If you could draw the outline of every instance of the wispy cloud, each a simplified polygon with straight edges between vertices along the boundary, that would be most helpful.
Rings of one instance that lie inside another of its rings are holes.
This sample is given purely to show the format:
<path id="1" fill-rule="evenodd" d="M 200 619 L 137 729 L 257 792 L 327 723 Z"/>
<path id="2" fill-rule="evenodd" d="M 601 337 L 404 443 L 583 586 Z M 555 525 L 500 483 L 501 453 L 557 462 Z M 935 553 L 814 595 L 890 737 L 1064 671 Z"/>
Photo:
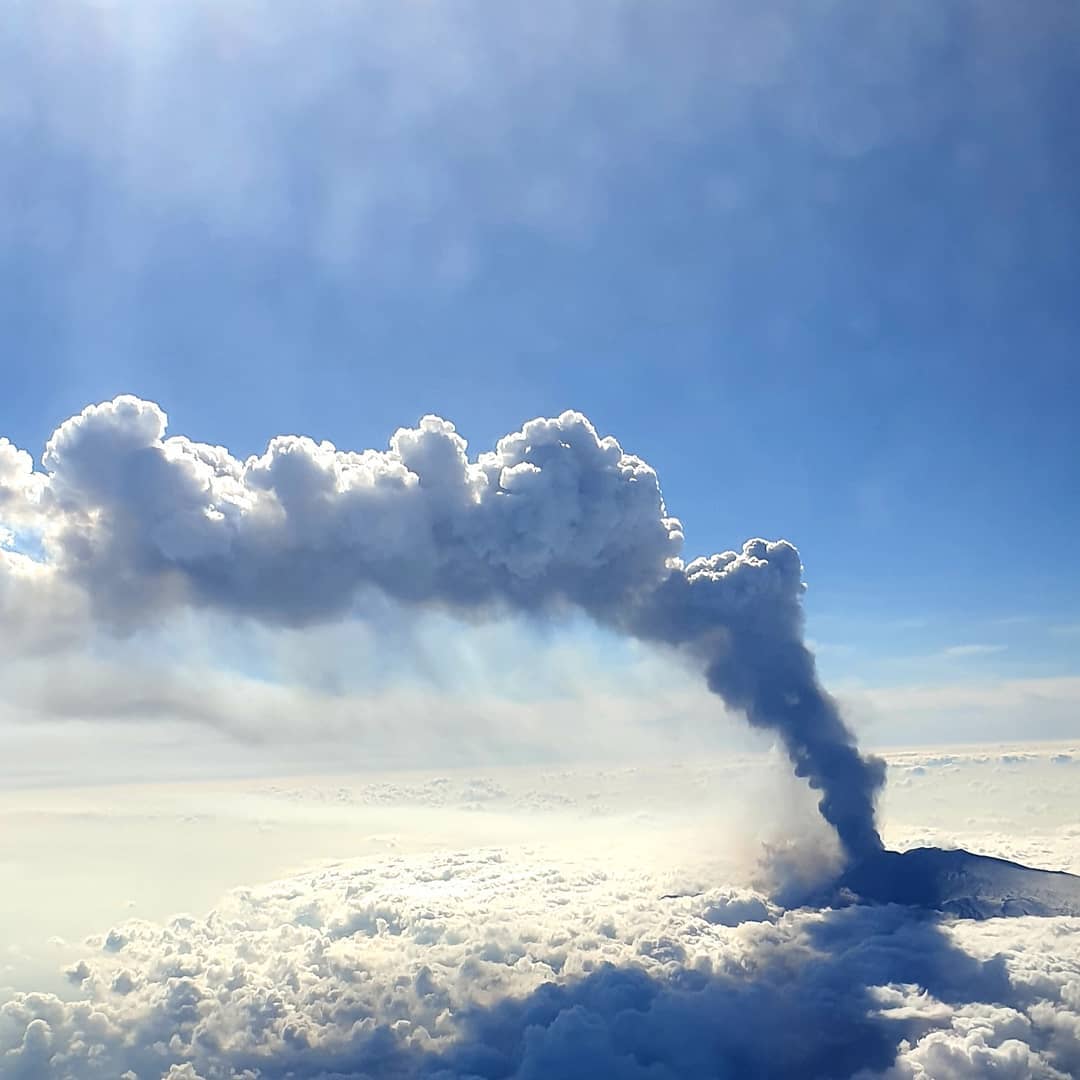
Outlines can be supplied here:
<path id="1" fill-rule="evenodd" d="M 1030 626 L 1041 621 L 1043 617 L 1039 615 L 1030 614 L 1015 614 L 996 617 L 990 621 L 990 625 L 1001 628 L 1005 628 L 1021 626 Z"/>
<path id="2" fill-rule="evenodd" d="M 839 693 L 846 713 L 866 740 L 876 744 L 1013 741 L 1020 732 L 1032 739 L 1070 739 L 1075 732 L 1075 718 L 1080 707 L 1080 676 L 961 681 L 891 686 L 848 686 Z"/>
<path id="3" fill-rule="evenodd" d="M 583 5 L 554 0 L 542 12 L 525 3 L 417 5 L 375 0 L 348 5 L 316 0 L 302 9 L 256 1 L 234 7 L 198 0 L 186 5 L 121 4 L 105 19 L 93 5 L 51 5 L 46 19 L 31 5 L 16 5 L 0 35 L 14 93 L 0 110 L 0 138 L 44 147 L 35 162 L 55 159 L 91 186 L 85 202 L 105 208 L 88 235 L 96 268 L 106 246 L 123 265 L 139 264 L 153 224 L 171 216 L 313 256 L 328 270 L 361 266 L 374 276 L 424 270 L 451 282 L 470 277 L 490 229 L 515 229 L 574 244 L 586 241 L 630 176 L 648 176 L 646 160 L 667 164 L 711 138 L 728 147 L 764 138 L 841 163 L 880 147 L 935 133 L 937 110 L 913 106 L 912 91 L 925 85 L 926 52 L 942 33 L 935 20 L 895 10 L 887 21 L 862 17 L 860 5 L 842 2 L 828 18 L 795 4 L 680 3 L 669 9 L 615 0 Z M 48 183 L 22 186 L 23 169 L 12 169 L 0 192 L 28 210 L 1 235 L 71 258 L 71 224 Z M 742 166 L 683 193 L 724 218 L 727 231 L 754 227 L 755 251 L 764 241 L 756 204 L 763 179 Z M 1004 81 L 1013 96 L 1029 83 L 1001 20 L 974 3 L 964 23 L 976 58 L 989 50 L 1012 78 L 990 81 L 977 69 L 970 74 L 980 100 L 992 101 Z M 80 63 L 57 66 L 46 58 L 77 54 Z"/>
<path id="4" fill-rule="evenodd" d="M 847 657 L 856 652 L 856 647 L 848 643 L 820 641 L 808 638 L 807 645 L 817 656 Z"/>
<path id="5" fill-rule="evenodd" d="M 970 643 L 950 646 L 943 649 L 938 655 L 947 658 L 963 658 L 1000 653 L 1006 650 L 1007 646 L 1003 644 Z"/>

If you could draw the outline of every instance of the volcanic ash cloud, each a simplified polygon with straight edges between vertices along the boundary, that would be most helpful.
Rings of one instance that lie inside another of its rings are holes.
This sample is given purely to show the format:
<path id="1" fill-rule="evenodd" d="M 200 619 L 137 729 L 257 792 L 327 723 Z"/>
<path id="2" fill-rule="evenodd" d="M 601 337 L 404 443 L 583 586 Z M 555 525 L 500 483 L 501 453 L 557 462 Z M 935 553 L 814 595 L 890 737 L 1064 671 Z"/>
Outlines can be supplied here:
<path id="1" fill-rule="evenodd" d="M 758 727 L 777 733 L 799 774 L 821 793 L 819 806 L 850 856 L 861 857 L 882 848 L 874 823 L 874 800 L 885 775 L 882 761 L 861 755 L 834 702 L 817 682 L 814 660 L 803 640 L 802 567 L 798 552 L 788 541 L 748 540 L 741 549 L 683 562 L 681 522 L 667 513 L 655 471 L 575 412 L 531 421 L 473 459 L 453 424 L 433 415 L 393 434 L 388 449 L 353 452 L 300 436 L 275 436 L 262 454 L 242 461 L 225 449 L 166 434 L 167 417 L 157 404 L 127 396 L 87 408 L 54 431 L 36 472 L 28 455 L 0 441 L 0 523 L 9 542 L 0 569 L 0 596 L 16 577 L 49 575 L 57 588 L 75 586 L 88 596 L 98 622 L 126 630 L 178 605 L 204 607 L 294 626 L 346 617 L 371 587 L 406 605 L 440 608 L 476 617 L 516 612 L 540 616 L 571 606 L 626 634 L 679 649 L 699 661 L 711 689 Z"/>

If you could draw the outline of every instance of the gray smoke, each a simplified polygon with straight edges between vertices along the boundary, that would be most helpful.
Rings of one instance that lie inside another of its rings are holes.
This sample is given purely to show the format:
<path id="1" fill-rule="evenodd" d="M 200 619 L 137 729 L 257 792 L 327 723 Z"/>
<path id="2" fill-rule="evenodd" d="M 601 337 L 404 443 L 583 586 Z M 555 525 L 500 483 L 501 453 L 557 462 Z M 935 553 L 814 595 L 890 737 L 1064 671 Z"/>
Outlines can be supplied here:
<path id="1" fill-rule="evenodd" d="M 803 640 L 802 567 L 798 551 L 788 541 L 747 540 L 740 553 L 729 552 L 695 560 L 666 579 L 631 616 L 630 629 L 640 637 L 681 645 L 702 660 L 710 689 L 734 707 L 744 711 L 751 725 L 778 733 L 798 775 L 822 793 L 818 806 L 850 855 L 864 857 L 883 848 L 874 821 L 875 799 L 885 780 L 885 761 L 861 754 L 833 699 L 819 684 L 814 658 Z"/>
<path id="2" fill-rule="evenodd" d="M 364 589 L 374 588 L 401 602 L 478 615 L 580 608 L 605 625 L 691 653 L 702 665 L 710 688 L 759 727 L 778 733 L 800 776 L 821 792 L 820 809 L 853 857 L 880 849 L 873 802 L 883 780 L 883 762 L 861 756 L 833 701 L 818 684 L 813 657 L 803 642 L 802 569 L 797 550 L 787 541 L 750 540 L 741 549 L 683 563 L 681 523 L 667 514 L 655 471 L 575 412 L 532 421 L 471 461 L 454 425 L 433 415 L 393 434 L 387 451 L 350 452 L 294 435 L 273 438 L 262 455 L 241 462 L 224 449 L 166 435 L 166 416 L 156 404 L 128 396 L 88 408 L 60 426 L 46 445 L 43 475 L 9 445 L 0 445 L 0 521 L 17 534 L 34 532 L 50 573 L 85 590 L 99 619 L 126 628 L 178 604 L 206 607 L 294 626 L 332 619 L 354 610 Z"/>

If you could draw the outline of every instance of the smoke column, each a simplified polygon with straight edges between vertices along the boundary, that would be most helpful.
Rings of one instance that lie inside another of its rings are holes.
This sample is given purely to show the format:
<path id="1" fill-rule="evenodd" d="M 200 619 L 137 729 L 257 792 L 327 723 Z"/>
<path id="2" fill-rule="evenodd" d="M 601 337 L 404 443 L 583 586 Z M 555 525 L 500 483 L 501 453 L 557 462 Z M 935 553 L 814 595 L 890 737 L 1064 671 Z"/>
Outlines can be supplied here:
<path id="1" fill-rule="evenodd" d="M 814 657 L 803 641 L 802 566 L 797 549 L 786 541 L 752 539 L 741 550 L 697 559 L 669 576 L 635 611 L 630 628 L 640 637 L 679 645 L 693 652 L 703 664 L 709 688 L 731 706 L 743 711 L 752 725 L 778 734 L 798 775 L 822 793 L 818 804 L 823 816 L 835 829 L 848 855 L 862 859 L 883 849 L 874 821 L 875 799 L 886 778 L 883 760 L 860 754 L 835 702 L 817 681 Z"/>
<path id="2" fill-rule="evenodd" d="M 494 616 L 511 611 L 538 614 L 574 606 L 619 631 L 688 652 L 701 664 L 711 690 L 782 740 L 797 774 L 821 792 L 819 807 L 851 857 L 858 859 L 882 849 L 874 823 L 874 801 L 885 775 L 882 761 L 861 756 L 833 701 L 817 682 L 814 661 L 803 640 L 802 569 L 798 551 L 786 541 L 749 540 L 742 548 L 683 563 L 681 524 L 667 514 L 655 471 L 575 412 L 529 422 L 474 459 L 452 424 L 432 415 L 394 434 L 386 451 L 346 451 L 299 436 L 276 436 L 261 455 L 240 461 L 225 449 L 166 434 L 167 417 L 157 404 L 126 396 L 87 409 L 63 423 L 49 440 L 38 472 L 29 455 L 0 439 L 0 533 L 16 550 L 0 551 L 0 597 L 24 579 L 77 587 L 88 596 L 98 621 L 127 630 L 177 605 L 206 607 L 293 627 L 348 616 L 372 587 L 405 604 Z M 41 558 L 17 554 L 19 538 L 31 538 Z"/>

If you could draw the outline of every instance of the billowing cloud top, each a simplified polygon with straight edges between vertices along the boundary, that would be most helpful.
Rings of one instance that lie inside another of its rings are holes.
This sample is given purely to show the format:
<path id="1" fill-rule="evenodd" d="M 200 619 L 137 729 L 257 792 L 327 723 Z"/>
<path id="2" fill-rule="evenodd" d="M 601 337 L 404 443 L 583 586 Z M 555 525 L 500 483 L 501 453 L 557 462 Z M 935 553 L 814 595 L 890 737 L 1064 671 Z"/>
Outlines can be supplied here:
<path id="1" fill-rule="evenodd" d="M 6 520 L 14 524 L 31 519 L 36 512 L 45 479 L 41 474 L 34 472 L 32 459 L 29 453 L 16 447 L 6 438 L 0 436 L 0 521 Z"/>
<path id="2" fill-rule="evenodd" d="M 239 461 L 226 450 L 166 434 L 166 416 L 158 406 L 131 396 L 87 408 L 60 426 L 45 448 L 50 554 L 63 570 L 86 584 L 104 615 L 127 618 L 161 602 L 189 601 L 295 624 L 336 615 L 351 605 L 358 588 L 369 584 L 403 601 L 475 608 L 494 604 L 529 609 L 566 601 L 600 612 L 660 580 L 683 539 L 678 522 L 666 516 L 655 472 L 609 438 L 601 439 L 586 418 L 574 412 L 529 424 L 471 462 L 453 424 L 432 415 L 394 434 L 387 451 L 348 452 L 301 436 L 276 436 L 261 456 Z"/>
<path id="3" fill-rule="evenodd" d="M 166 434 L 167 415 L 153 402 L 127 396 L 87 408 L 61 425 L 46 444 L 43 473 L 33 472 L 27 454 L 0 443 L 0 525 L 39 533 L 44 566 L 60 580 L 83 591 L 105 623 L 127 627 L 176 604 L 203 606 L 293 626 L 338 617 L 354 609 L 368 588 L 407 604 L 445 607 L 462 613 L 537 612 L 570 605 L 623 632 L 683 649 L 701 661 L 711 687 L 758 725 L 778 732 L 799 773 L 822 791 L 821 809 L 851 853 L 880 848 L 873 820 L 873 800 L 884 776 L 881 763 L 861 757 L 833 702 L 817 683 L 813 659 L 802 641 L 802 569 L 798 551 L 787 541 L 748 540 L 741 549 L 682 563 L 682 525 L 667 513 L 656 472 L 574 411 L 531 421 L 473 460 L 453 424 L 434 415 L 394 434 L 387 450 L 346 451 L 300 436 L 276 436 L 261 455 L 241 462 L 225 449 Z"/>

